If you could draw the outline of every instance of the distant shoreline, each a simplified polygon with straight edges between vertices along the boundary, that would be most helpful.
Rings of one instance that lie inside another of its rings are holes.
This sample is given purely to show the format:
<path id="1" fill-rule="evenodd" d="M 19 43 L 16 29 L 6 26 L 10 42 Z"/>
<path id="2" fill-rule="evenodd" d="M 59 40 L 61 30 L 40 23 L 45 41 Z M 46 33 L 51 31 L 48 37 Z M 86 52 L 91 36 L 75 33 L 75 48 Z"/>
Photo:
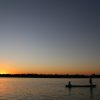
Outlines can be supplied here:
<path id="1" fill-rule="evenodd" d="M 100 78 L 100 75 L 94 75 L 96 74 L 90 75 L 77 75 L 79 74 L 75 75 L 71 75 L 65 74 L 67 75 L 55 74 L 0 74 L 0 77 L 4 77 L 13 78 L 91 78 L 89 77 L 96 78 Z"/>

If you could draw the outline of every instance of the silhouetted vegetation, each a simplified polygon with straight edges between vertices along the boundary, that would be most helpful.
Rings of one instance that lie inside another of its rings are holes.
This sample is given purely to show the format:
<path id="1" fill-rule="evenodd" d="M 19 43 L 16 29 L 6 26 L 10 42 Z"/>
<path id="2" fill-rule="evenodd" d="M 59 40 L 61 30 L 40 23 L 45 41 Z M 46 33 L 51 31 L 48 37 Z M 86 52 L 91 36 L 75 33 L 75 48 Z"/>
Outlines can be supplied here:
<path id="1" fill-rule="evenodd" d="M 96 74 L 88 75 L 77 75 L 79 74 L 75 75 L 71 75 L 67 74 L 63 75 L 59 74 L 0 74 L 0 77 L 9 77 L 22 78 L 90 78 L 88 77 L 96 78 L 100 78 L 100 75 L 94 75 Z"/>

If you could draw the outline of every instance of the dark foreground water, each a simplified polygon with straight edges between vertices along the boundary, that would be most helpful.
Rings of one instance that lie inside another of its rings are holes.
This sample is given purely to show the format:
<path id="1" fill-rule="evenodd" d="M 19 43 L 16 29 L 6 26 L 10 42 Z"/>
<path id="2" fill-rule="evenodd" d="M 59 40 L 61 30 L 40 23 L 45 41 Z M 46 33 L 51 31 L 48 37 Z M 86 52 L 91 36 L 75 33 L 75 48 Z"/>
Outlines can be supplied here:
<path id="1" fill-rule="evenodd" d="M 0 100 L 100 100 L 100 79 L 96 79 L 92 80 L 97 84 L 97 87 L 92 89 L 88 88 L 73 88 L 71 89 L 65 88 L 65 86 L 69 80 L 74 84 L 88 84 L 88 79 L 58 79 L 52 78 L 54 79 L 45 78 L 47 79 L 41 78 L 0 78 Z"/>

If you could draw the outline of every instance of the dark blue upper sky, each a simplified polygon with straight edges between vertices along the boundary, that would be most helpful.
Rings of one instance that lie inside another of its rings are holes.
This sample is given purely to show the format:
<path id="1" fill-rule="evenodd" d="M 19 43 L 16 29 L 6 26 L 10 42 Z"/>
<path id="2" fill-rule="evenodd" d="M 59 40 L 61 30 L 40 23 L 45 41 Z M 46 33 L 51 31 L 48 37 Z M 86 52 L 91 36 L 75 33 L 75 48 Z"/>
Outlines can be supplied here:
<path id="1" fill-rule="evenodd" d="M 100 64 L 100 1 L 98 0 L 0 0 L 0 54 L 1 55 L 0 60 L 5 61 L 13 62 L 17 64 L 20 64 L 16 67 L 18 68 L 22 67 L 21 65 L 21 64 L 26 63 L 27 67 L 23 65 L 23 69 L 24 68 L 31 70 L 35 68 L 36 67 L 32 67 L 37 65 L 39 70 L 40 68 L 42 73 L 42 69 L 46 69 L 46 71 L 51 71 L 51 73 L 56 73 L 56 69 L 57 69 L 62 72 L 68 71 L 66 70 L 72 71 L 73 68 L 77 68 L 85 72 L 85 70 L 88 66 L 88 71 L 95 71 L 99 70 Z M 39 66 L 42 66 L 41 69 Z M 30 66 L 27 65 L 29 64 Z"/>

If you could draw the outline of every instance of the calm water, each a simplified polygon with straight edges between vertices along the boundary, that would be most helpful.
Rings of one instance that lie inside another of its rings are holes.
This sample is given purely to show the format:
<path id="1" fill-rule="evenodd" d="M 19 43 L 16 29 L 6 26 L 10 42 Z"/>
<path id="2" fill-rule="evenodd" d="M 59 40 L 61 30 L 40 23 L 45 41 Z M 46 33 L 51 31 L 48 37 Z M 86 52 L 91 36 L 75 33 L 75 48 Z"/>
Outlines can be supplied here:
<path id="1" fill-rule="evenodd" d="M 48 79 L 36 78 L 0 78 L 0 100 L 100 100 L 100 79 L 96 79 L 92 80 L 97 84 L 97 87 L 91 90 L 90 88 L 73 88 L 69 90 L 68 88 L 65 88 L 65 84 L 70 80 L 73 84 L 88 84 L 88 79 L 50 79 L 46 78 Z"/>

